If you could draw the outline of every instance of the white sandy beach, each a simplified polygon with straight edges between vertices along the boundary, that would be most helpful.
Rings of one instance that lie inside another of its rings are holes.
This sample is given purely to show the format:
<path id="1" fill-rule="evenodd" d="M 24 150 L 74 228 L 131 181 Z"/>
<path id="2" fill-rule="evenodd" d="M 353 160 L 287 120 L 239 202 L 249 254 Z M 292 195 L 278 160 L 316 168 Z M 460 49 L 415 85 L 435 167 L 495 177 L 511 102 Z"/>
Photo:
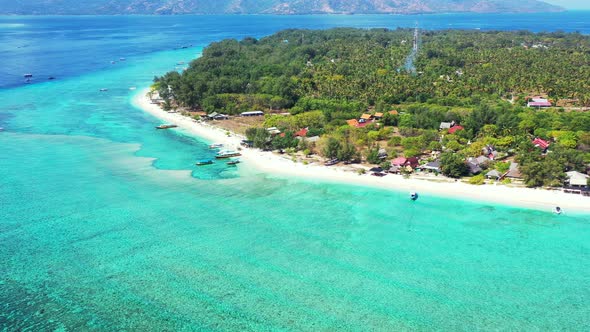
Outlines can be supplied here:
<path id="1" fill-rule="evenodd" d="M 254 170 L 276 176 L 301 177 L 329 182 L 335 182 L 374 187 L 399 191 L 416 191 L 423 195 L 432 194 L 441 197 L 451 197 L 461 199 L 503 204 L 537 209 L 549 212 L 556 206 L 560 206 L 565 212 L 572 211 L 588 213 L 590 209 L 590 198 L 572 194 L 566 194 L 560 191 L 553 191 L 538 189 L 508 187 L 503 185 L 488 185 L 478 186 L 466 184 L 461 182 L 431 181 L 410 178 L 406 179 L 399 175 L 388 175 L 384 177 L 377 177 L 367 174 L 361 175 L 341 167 L 326 167 L 322 165 L 314 164 L 304 165 L 270 152 L 263 152 L 257 149 L 242 149 L 242 159 L 246 165 L 251 165 L 248 170 Z M 229 147 L 238 147 L 243 137 L 233 134 L 227 136 L 227 131 L 204 123 L 200 123 L 178 113 L 169 113 L 164 111 L 157 105 L 152 104 L 146 95 L 147 89 L 138 93 L 133 100 L 133 104 L 137 107 L 167 123 L 172 123 L 188 133 L 205 139 L 211 142 L 221 143 Z"/>

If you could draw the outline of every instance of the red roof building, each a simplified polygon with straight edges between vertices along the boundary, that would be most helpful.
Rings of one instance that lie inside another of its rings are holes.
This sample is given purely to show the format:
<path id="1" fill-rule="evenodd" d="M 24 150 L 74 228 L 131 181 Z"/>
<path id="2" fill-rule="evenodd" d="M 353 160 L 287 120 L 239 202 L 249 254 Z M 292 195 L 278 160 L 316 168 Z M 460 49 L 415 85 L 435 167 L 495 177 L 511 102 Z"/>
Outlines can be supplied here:
<path id="1" fill-rule="evenodd" d="M 308 128 L 304 128 L 294 133 L 294 137 L 306 137 L 308 132 Z"/>
<path id="2" fill-rule="evenodd" d="M 532 143 L 536 146 L 542 149 L 542 150 L 546 150 L 549 147 L 550 143 L 540 138 L 535 138 Z"/>
<path id="3" fill-rule="evenodd" d="M 464 130 L 464 127 L 463 127 L 459 125 L 456 125 L 452 127 L 447 131 L 451 134 L 455 134 L 458 131 Z"/>
<path id="4" fill-rule="evenodd" d="M 397 158 L 396 158 L 391 161 L 391 165 L 394 166 L 402 166 L 406 164 L 407 160 L 405 157 L 399 157 Z"/>

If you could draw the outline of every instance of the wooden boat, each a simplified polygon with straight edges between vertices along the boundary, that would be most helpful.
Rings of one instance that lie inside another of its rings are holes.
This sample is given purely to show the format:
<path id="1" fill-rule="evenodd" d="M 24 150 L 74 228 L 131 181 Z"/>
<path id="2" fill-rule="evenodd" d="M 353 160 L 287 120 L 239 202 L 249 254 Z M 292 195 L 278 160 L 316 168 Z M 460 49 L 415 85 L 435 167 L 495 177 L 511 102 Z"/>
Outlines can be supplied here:
<path id="1" fill-rule="evenodd" d="M 163 124 L 158 126 L 157 125 L 156 129 L 169 129 L 178 127 L 177 125 L 171 124 Z"/>
<path id="2" fill-rule="evenodd" d="M 196 165 L 199 166 L 208 165 L 213 164 L 213 160 L 207 159 L 208 160 L 203 160 L 197 161 Z"/>
<path id="3" fill-rule="evenodd" d="M 239 159 L 233 159 L 229 161 L 228 160 L 227 165 L 234 166 L 235 166 L 241 162 L 241 160 Z"/>
<path id="4" fill-rule="evenodd" d="M 241 153 L 240 153 L 236 151 L 228 150 L 223 150 L 219 152 L 218 152 L 216 156 L 214 157 L 217 159 L 223 159 L 241 156 Z"/>

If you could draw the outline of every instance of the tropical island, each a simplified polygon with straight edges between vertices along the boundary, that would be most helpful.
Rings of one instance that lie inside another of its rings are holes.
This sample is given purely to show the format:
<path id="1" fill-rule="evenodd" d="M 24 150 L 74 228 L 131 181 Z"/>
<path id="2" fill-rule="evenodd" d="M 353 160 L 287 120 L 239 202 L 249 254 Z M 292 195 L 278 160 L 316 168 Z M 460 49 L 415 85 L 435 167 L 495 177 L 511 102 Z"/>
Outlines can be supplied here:
<path id="1" fill-rule="evenodd" d="M 171 72 L 156 78 L 150 96 L 166 110 L 179 110 L 187 116 L 212 122 L 219 126 L 247 136 L 247 141 L 255 148 L 285 152 L 305 163 L 320 155 L 329 164 L 362 163 L 378 177 L 388 172 L 407 176 L 414 173 L 460 179 L 473 184 L 495 183 L 550 188 L 566 187 L 566 191 L 588 196 L 590 161 L 590 93 L 587 78 L 590 74 L 590 38 L 579 34 L 512 32 L 386 30 L 333 29 L 325 31 L 287 30 L 262 39 L 226 40 L 211 44 L 184 72 Z"/>

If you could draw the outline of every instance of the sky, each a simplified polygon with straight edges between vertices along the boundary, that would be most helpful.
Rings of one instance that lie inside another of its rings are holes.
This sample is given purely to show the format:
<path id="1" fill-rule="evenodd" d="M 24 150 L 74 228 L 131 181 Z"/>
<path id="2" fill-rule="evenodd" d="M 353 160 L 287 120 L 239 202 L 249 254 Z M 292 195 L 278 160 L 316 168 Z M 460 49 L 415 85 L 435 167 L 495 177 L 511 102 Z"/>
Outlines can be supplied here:
<path id="1" fill-rule="evenodd" d="M 545 2 L 561 6 L 567 9 L 590 9 L 590 1 L 588 0 L 544 0 Z"/>

